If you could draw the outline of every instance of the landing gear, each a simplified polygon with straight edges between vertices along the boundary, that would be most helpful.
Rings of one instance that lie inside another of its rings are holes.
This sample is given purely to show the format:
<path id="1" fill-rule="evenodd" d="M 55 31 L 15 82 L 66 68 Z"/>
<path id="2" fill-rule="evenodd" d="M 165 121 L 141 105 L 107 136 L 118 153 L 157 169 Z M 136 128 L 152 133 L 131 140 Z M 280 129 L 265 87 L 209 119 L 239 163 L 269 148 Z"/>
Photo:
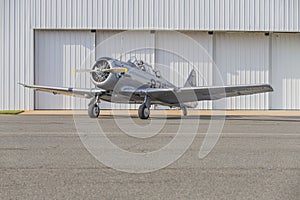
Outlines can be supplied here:
<path id="1" fill-rule="evenodd" d="M 97 96 L 91 100 L 88 106 L 88 114 L 90 118 L 98 118 L 98 117 L 100 113 L 100 101 L 99 96 Z"/>
<path id="2" fill-rule="evenodd" d="M 88 110 L 88 114 L 90 118 L 98 118 L 98 117 L 100 113 L 100 108 L 95 104 L 91 104 L 90 106 L 89 104 Z"/>
<path id="3" fill-rule="evenodd" d="M 138 114 L 140 119 L 148 119 L 150 115 L 150 109 L 148 108 L 143 104 L 141 105 L 140 106 L 138 110 Z"/>
<path id="4" fill-rule="evenodd" d="M 187 108 L 184 106 L 182 106 L 181 109 L 184 116 L 187 116 Z"/>
<path id="5" fill-rule="evenodd" d="M 140 106 L 138 110 L 138 115 L 140 119 L 148 119 L 150 115 L 151 99 L 150 97 L 146 95 L 144 101 Z"/>

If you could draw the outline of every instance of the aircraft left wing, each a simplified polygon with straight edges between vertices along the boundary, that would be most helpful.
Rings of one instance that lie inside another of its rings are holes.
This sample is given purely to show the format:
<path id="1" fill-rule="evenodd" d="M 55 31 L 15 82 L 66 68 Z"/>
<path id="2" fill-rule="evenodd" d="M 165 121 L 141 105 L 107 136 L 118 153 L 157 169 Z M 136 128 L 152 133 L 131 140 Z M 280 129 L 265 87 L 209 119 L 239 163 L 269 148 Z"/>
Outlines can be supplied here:
<path id="1" fill-rule="evenodd" d="M 138 89 L 136 90 L 128 88 L 124 88 L 120 93 L 128 96 L 133 95 L 137 95 L 142 96 L 149 95 L 153 99 L 158 100 L 165 103 L 171 104 L 175 104 L 187 102 L 191 102 L 205 100 L 214 100 L 229 97 L 254 94 L 260 93 L 269 92 L 273 91 L 273 89 L 270 85 L 266 84 L 262 84 L 258 85 L 237 85 L 231 86 L 209 87 L 194 87 L 172 88 L 152 88 Z"/>
<path id="2" fill-rule="evenodd" d="M 49 92 L 50 93 L 57 94 L 61 94 L 71 96 L 75 96 L 85 98 L 91 98 L 96 96 L 94 95 L 104 94 L 106 91 L 102 89 L 94 88 L 89 89 L 85 88 L 76 88 L 68 87 L 70 88 L 64 87 L 53 87 L 49 86 L 33 85 L 28 85 L 20 83 L 19 84 L 25 87 L 33 89 L 37 91 Z"/>

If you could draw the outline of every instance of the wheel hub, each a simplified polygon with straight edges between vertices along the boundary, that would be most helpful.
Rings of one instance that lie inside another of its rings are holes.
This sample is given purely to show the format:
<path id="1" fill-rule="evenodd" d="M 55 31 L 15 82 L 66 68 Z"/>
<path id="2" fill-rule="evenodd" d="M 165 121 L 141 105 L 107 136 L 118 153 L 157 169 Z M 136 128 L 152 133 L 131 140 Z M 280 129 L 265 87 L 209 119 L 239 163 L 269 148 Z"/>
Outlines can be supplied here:
<path id="1" fill-rule="evenodd" d="M 149 108 L 145 107 L 144 110 L 144 116 L 148 116 L 150 113 L 150 112 Z"/>

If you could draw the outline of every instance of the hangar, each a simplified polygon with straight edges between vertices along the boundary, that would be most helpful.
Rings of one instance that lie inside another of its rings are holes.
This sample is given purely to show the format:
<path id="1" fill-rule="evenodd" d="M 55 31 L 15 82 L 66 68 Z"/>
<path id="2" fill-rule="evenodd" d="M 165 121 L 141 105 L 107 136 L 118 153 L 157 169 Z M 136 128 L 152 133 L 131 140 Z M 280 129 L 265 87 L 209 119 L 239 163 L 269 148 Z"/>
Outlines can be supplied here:
<path id="1" fill-rule="evenodd" d="M 90 67 L 97 58 L 104 56 L 114 56 L 121 53 L 125 49 L 141 45 L 154 48 L 141 56 L 148 62 L 163 62 L 179 70 L 187 65 L 181 61 L 167 62 L 161 52 L 155 50 L 156 47 L 163 44 L 171 48 L 182 48 L 188 53 L 193 54 L 197 53 L 195 49 L 179 39 L 175 31 L 190 37 L 203 46 L 211 58 L 219 67 L 220 75 L 226 85 L 268 83 L 272 85 L 274 89 L 273 94 L 261 94 L 244 97 L 237 97 L 229 98 L 227 102 L 227 109 L 260 109 L 264 110 L 273 109 L 296 110 L 300 109 L 300 5 L 299 0 L 233 0 L 229 1 L 217 0 L 208 1 L 202 0 L 95 0 L 88 1 L 80 0 L 59 1 L 55 0 L 32 0 L 28 1 L 16 0 L 0 0 L 1 30 L 0 36 L 1 86 L 0 110 L 73 109 L 71 97 L 56 96 L 32 91 L 18 86 L 18 82 L 33 84 L 60 86 L 73 86 L 78 79 L 71 73 L 72 69 L 81 65 L 83 61 L 87 63 L 85 67 Z M 100 51 L 96 51 L 94 56 L 88 57 L 95 47 L 106 39 L 123 32 L 121 40 L 113 41 L 118 45 L 122 44 L 122 48 L 111 45 L 111 48 L 104 48 Z M 207 80 L 203 84 L 210 85 L 216 85 L 215 73 L 211 68 L 209 63 L 202 63 L 202 72 Z M 206 109 L 218 109 L 218 105 L 211 102 L 203 102 L 199 108 Z M 84 77 L 79 79 L 80 87 L 90 87 L 90 80 Z M 175 74 L 170 73 L 169 79 L 179 83 Z M 115 108 L 135 108 L 135 106 L 119 105 Z M 85 108 L 87 104 L 83 101 L 76 108 Z M 196 54 L 194 62 L 198 62 Z M 103 106 L 109 109 L 109 104 Z"/>

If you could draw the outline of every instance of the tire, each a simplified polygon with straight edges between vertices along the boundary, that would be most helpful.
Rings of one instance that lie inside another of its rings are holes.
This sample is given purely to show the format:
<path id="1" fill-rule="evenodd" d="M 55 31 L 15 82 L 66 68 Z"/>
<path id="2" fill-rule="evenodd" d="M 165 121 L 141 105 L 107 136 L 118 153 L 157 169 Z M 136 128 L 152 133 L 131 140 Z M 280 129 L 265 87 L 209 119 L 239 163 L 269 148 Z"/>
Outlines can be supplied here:
<path id="1" fill-rule="evenodd" d="M 138 111 L 138 115 L 140 119 L 148 119 L 150 115 L 150 109 L 148 108 L 143 104 L 139 107 Z"/>
<path id="2" fill-rule="evenodd" d="M 91 104 L 88 108 L 88 114 L 90 118 L 98 118 L 98 117 L 100 113 L 100 108 L 95 104 Z"/>

